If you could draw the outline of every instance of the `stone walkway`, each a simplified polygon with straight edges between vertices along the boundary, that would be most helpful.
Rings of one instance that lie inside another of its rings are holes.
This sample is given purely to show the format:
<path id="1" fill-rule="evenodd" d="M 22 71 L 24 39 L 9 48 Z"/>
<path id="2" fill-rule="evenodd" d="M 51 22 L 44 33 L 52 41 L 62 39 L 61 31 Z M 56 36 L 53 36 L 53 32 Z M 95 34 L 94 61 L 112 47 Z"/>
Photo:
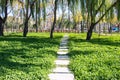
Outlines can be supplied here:
<path id="1" fill-rule="evenodd" d="M 50 80 L 74 80 L 74 76 L 70 70 L 68 68 L 69 62 L 69 58 L 67 54 L 68 54 L 68 45 L 67 47 L 68 41 L 68 35 L 65 35 L 62 39 L 61 44 L 60 42 L 60 47 L 57 53 L 58 55 L 57 60 L 55 60 L 56 68 L 55 67 L 49 75 L 48 75 Z"/>

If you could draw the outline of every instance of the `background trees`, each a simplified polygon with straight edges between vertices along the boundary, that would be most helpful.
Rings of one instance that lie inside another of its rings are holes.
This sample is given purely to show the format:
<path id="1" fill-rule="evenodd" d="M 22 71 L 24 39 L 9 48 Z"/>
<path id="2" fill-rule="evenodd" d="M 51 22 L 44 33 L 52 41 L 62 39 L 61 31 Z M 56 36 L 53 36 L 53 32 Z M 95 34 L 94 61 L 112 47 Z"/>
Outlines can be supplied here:
<path id="1" fill-rule="evenodd" d="M 104 19 L 108 24 L 119 24 L 120 16 L 120 5 L 119 0 L 74 0 L 62 0 L 58 1 L 54 0 L 14 0 L 3 0 L 1 1 L 0 2 L 0 36 L 3 36 L 4 26 L 5 23 L 7 19 L 8 14 L 9 12 L 12 16 L 10 17 L 15 17 L 12 19 L 16 20 L 20 18 L 23 23 L 19 23 L 18 21 L 18 25 L 23 25 L 23 36 L 26 37 L 30 27 L 28 26 L 34 27 L 36 32 L 44 30 L 51 30 L 50 33 L 50 37 L 52 38 L 54 30 L 54 28 L 62 29 L 74 29 L 79 31 L 84 32 L 84 30 L 87 30 L 87 33 L 86 40 L 90 40 L 91 39 L 93 30 L 95 27 L 95 25 L 97 30 L 98 29 L 96 25 L 100 22 Z M 56 20 L 58 21 L 59 18 L 59 22 L 60 23 L 56 24 Z M 12 4 L 16 4 L 17 5 L 12 5 Z M 40 28 L 41 30 L 38 29 Z M 31 23 L 33 24 L 30 24 Z M 63 27 L 64 25 L 64 28 Z"/>
<path id="2" fill-rule="evenodd" d="M 4 25 L 6 21 L 10 10 L 8 10 L 8 6 L 9 7 L 12 5 L 13 1 L 14 0 L 1 0 L 0 3 L 0 36 L 4 36 L 4 32 L 3 34 L 4 29 Z"/>
<path id="3" fill-rule="evenodd" d="M 90 22 L 90 24 L 87 34 L 86 40 L 90 40 L 92 35 L 92 31 L 93 31 L 95 25 L 100 22 L 103 18 L 109 11 L 113 9 L 113 8 L 119 1 L 120 0 L 113 1 L 115 2 L 111 1 L 112 2 L 109 1 L 111 4 L 108 6 L 107 0 L 89 0 L 91 1 L 85 0 L 80 0 L 81 2 L 81 7 L 84 14 L 87 13 L 88 16 L 90 20 L 89 24 Z M 99 14 L 99 18 L 98 16 Z"/>

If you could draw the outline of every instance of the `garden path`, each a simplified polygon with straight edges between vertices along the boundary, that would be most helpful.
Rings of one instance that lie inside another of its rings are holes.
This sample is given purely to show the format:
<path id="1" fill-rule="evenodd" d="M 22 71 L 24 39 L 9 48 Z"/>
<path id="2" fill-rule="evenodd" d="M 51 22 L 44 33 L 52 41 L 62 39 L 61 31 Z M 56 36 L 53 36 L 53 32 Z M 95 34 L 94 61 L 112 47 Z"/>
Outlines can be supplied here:
<path id="1" fill-rule="evenodd" d="M 70 60 L 69 62 L 68 49 L 68 40 L 69 36 L 67 34 L 62 38 L 59 49 L 57 53 L 58 54 L 57 59 L 56 61 L 55 59 L 56 69 L 55 67 L 49 75 L 48 75 L 50 80 L 74 80 L 74 76 L 72 72 L 71 72 L 68 67 Z"/>

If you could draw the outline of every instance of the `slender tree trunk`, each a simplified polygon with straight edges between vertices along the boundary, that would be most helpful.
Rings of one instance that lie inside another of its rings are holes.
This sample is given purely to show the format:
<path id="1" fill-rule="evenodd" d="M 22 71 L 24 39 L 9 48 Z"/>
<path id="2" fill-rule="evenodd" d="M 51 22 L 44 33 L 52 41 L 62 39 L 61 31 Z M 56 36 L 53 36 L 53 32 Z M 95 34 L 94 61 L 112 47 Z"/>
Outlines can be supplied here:
<path id="1" fill-rule="evenodd" d="M 75 29 L 77 29 L 77 24 L 78 23 L 74 22 L 73 29 L 77 30 Z"/>
<path id="2" fill-rule="evenodd" d="M 82 20 L 81 23 L 81 33 L 84 33 L 84 26 Z"/>
<path id="3" fill-rule="evenodd" d="M 118 25 L 118 33 L 120 33 L 120 22 Z"/>
<path id="4" fill-rule="evenodd" d="M 8 7 L 7 9 L 8 5 L 7 7 L 8 0 L 5 0 L 5 10 L 4 11 L 5 15 L 4 13 L 5 17 L 3 19 L 0 15 L 0 36 L 4 36 L 4 25 L 6 21 L 8 13 L 7 14 Z"/>
<path id="5" fill-rule="evenodd" d="M 50 36 L 50 38 L 53 38 L 53 34 L 56 22 L 56 16 L 57 4 L 58 0 L 55 0 L 55 4 L 54 11 L 54 20 L 53 25 L 51 29 Z"/>
<path id="6" fill-rule="evenodd" d="M 28 32 L 28 21 L 25 21 L 24 26 L 23 37 L 26 37 Z"/>
<path id="7" fill-rule="evenodd" d="M 95 25 L 95 23 L 91 23 L 91 25 L 87 33 L 87 35 L 86 40 L 90 40 L 92 35 L 93 30 Z"/>
<path id="8" fill-rule="evenodd" d="M 94 28 L 94 32 L 96 33 L 96 25 Z"/>
<path id="9" fill-rule="evenodd" d="M 59 24 L 59 30 L 62 26 L 62 24 L 63 18 L 62 18 Z"/>
<path id="10" fill-rule="evenodd" d="M 36 26 L 36 32 L 38 32 L 38 26 L 37 22 L 38 22 L 37 10 L 37 1 L 36 4 L 36 24 L 35 22 Z"/>
<path id="11" fill-rule="evenodd" d="M 110 22 L 110 26 L 109 33 L 112 34 L 112 24 Z"/>
<path id="12" fill-rule="evenodd" d="M 3 34 L 4 30 L 4 26 L 2 21 L 0 19 L 0 36 L 4 36 L 4 32 Z"/>
<path id="13" fill-rule="evenodd" d="M 24 26 L 23 33 L 23 37 L 26 37 L 28 32 L 28 22 L 32 14 L 30 10 L 30 15 L 29 12 L 29 7 L 30 5 L 30 9 L 32 9 L 32 5 L 33 7 L 36 0 L 30 4 L 29 5 L 30 2 L 30 0 L 28 0 L 28 3 L 25 9 L 26 12 L 25 17 Z"/>
<path id="14" fill-rule="evenodd" d="M 101 33 L 101 24 L 99 22 L 99 31 L 98 32 L 100 37 Z"/>
<path id="15" fill-rule="evenodd" d="M 37 21 L 37 13 L 36 16 L 36 21 L 35 25 L 36 29 L 36 32 L 38 32 L 38 28 Z"/>
<path id="16" fill-rule="evenodd" d="M 36 23 L 36 34 L 38 31 L 38 25 Z"/>

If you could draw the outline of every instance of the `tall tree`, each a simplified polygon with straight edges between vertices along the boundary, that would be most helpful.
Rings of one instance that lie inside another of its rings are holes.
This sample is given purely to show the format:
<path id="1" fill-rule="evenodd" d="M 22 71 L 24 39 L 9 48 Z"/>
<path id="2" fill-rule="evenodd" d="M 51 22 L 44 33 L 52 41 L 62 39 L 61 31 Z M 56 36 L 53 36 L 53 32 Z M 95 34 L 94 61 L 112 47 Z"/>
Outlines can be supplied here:
<path id="1" fill-rule="evenodd" d="M 7 19 L 8 15 L 8 10 L 9 4 L 12 5 L 13 0 L 0 0 L 0 36 L 4 36 L 4 25 Z"/>
<path id="2" fill-rule="evenodd" d="M 35 4 L 36 0 L 18 0 L 21 4 L 22 5 L 22 9 L 24 17 L 24 26 L 23 33 L 23 37 L 26 37 L 28 32 L 28 23 L 31 16 L 33 12 L 34 6 L 34 2 Z"/>
<path id="3" fill-rule="evenodd" d="M 120 2 L 116 5 L 116 10 L 117 10 L 117 18 L 119 22 L 118 23 L 118 32 L 120 32 Z M 120 1 L 120 0 L 119 0 Z"/>
<path id="4" fill-rule="evenodd" d="M 115 2 L 112 1 L 110 6 L 106 8 L 103 6 L 107 5 L 106 1 L 108 0 L 80 0 L 81 2 L 81 8 L 84 9 L 84 13 L 86 13 L 86 10 L 90 17 L 89 20 L 90 18 L 90 26 L 88 30 L 86 40 L 90 40 L 92 35 L 93 30 L 96 24 L 100 22 L 107 13 L 118 3 L 119 3 L 119 0 L 113 1 Z M 101 10 L 102 9 L 107 9 L 105 10 L 104 10 L 103 14 L 99 17 L 100 18 L 96 20 L 96 19 L 99 14 Z"/>
<path id="5" fill-rule="evenodd" d="M 53 34 L 56 23 L 56 18 L 57 6 L 58 0 L 55 0 L 54 5 L 55 3 L 54 8 L 54 19 L 52 27 L 50 33 L 50 38 L 53 38 Z"/>

